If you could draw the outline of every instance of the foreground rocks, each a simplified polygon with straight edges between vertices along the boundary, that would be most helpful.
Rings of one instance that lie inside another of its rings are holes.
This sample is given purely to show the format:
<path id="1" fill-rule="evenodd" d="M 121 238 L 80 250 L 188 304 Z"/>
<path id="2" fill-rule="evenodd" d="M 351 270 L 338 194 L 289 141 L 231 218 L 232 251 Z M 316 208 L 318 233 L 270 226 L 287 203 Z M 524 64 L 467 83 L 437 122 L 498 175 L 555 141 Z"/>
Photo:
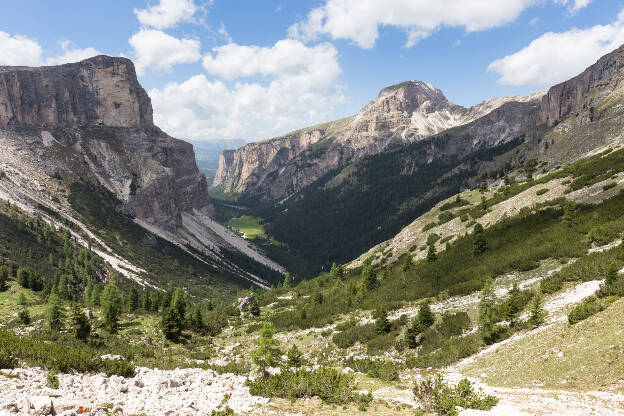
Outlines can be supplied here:
<path id="1" fill-rule="evenodd" d="M 4 375 L 0 375 L 0 415 L 15 415 L 19 414 L 42 415 L 56 414 L 61 415 L 81 414 L 104 415 L 108 412 L 123 414 L 167 415 L 190 414 L 208 414 L 212 411 L 230 407 L 238 414 L 252 414 L 258 406 L 268 403 L 269 399 L 251 396 L 245 383 L 246 377 L 230 374 L 218 374 L 211 370 L 193 369 L 177 369 L 168 371 L 145 368 L 138 368 L 134 378 L 125 378 L 117 376 L 108 377 L 103 374 L 58 374 L 59 389 L 51 389 L 46 386 L 47 372 L 39 368 L 22 368 L 11 370 L 4 370 Z"/>

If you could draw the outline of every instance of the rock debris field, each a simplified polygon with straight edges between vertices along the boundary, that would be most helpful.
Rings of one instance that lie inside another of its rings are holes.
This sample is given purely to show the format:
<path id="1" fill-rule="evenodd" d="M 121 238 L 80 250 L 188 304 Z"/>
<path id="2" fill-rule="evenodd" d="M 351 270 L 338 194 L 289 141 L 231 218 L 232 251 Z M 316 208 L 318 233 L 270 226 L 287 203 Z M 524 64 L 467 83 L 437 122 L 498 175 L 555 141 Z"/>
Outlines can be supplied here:
<path id="1" fill-rule="evenodd" d="M 140 367 L 133 378 L 125 378 L 118 376 L 107 377 L 103 374 L 90 375 L 82 374 L 58 374 L 59 388 L 53 389 L 46 387 L 47 372 L 38 368 L 19 368 L 11 370 L 4 370 L 0 378 L 0 415 L 47 415 L 51 414 L 62 415 L 86 414 L 103 416 L 110 412 L 127 414 L 164 415 L 182 415 L 209 414 L 213 410 L 222 410 L 229 407 L 239 414 L 248 414 L 261 405 L 268 403 L 269 399 L 250 395 L 249 390 L 245 383 L 246 377 L 229 374 L 218 374 L 214 371 L 194 368 L 188 369 L 178 369 L 167 371 Z"/>

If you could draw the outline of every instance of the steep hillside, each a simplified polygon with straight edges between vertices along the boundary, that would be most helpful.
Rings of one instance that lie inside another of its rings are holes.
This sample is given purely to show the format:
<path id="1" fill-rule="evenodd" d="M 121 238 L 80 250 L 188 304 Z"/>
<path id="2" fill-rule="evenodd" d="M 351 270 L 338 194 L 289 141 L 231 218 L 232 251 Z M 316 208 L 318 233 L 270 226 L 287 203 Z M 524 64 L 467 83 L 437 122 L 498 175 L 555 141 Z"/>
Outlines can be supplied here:
<path id="1" fill-rule="evenodd" d="M 238 283 L 265 285 L 282 269 L 235 235 L 214 222 L 210 217 L 214 211 L 207 192 L 206 178 L 197 170 L 192 145 L 169 136 L 153 125 L 150 99 L 138 82 L 132 62 L 126 59 L 99 56 L 74 64 L 42 68 L 0 67 L 0 197 L 30 210 L 71 222 L 110 249 L 149 275 L 158 274 L 158 269 L 146 266 L 153 258 L 142 258 L 139 254 L 149 242 L 160 241 L 220 276 Z M 132 277 L 122 266 L 120 272 Z"/>
<path id="2" fill-rule="evenodd" d="M 624 109 L 621 105 L 624 49 L 619 48 L 601 59 L 577 77 L 553 87 L 545 94 L 537 94 L 525 99 L 497 100 L 473 108 L 476 120 L 454 127 L 437 123 L 442 132 L 401 146 L 389 147 L 379 153 L 363 157 L 327 172 L 321 177 L 278 203 L 261 200 L 251 192 L 239 196 L 239 202 L 252 206 L 252 213 L 265 219 L 265 230 L 275 239 L 288 245 L 289 253 L 307 261 L 305 267 L 311 271 L 329 267 L 332 261 L 345 262 L 371 247 L 393 236 L 417 217 L 426 212 L 441 200 L 464 189 L 473 188 L 484 182 L 496 184 L 506 175 L 519 178 L 549 170 L 617 145 L 622 142 L 621 127 L 624 122 Z M 349 121 L 350 125 L 357 120 L 369 120 L 370 142 L 403 133 L 408 137 L 416 137 L 404 120 L 393 124 L 395 131 L 387 126 L 376 130 L 369 114 L 405 114 L 405 102 L 413 102 L 411 122 L 419 118 L 414 116 L 440 95 L 434 89 L 409 95 L 402 84 L 383 91 L 377 101 L 369 104 L 361 114 Z M 458 109 L 442 99 L 429 115 L 438 114 L 447 103 L 449 114 Z M 333 150 L 318 149 L 318 155 L 326 155 Z M 383 136 L 386 127 L 395 132 Z M 314 169 L 317 164 L 311 163 L 304 169 Z"/>
<path id="3" fill-rule="evenodd" d="M 529 102 L 537 100 L 541 94 L 524 97 L 507 97 L 490 100 L 468 109 L 451 103 L 439 89 L 421 81 L 409 81 L 382 89 L 376 99 L 368 104 L 355 116 L 308 128 L 281 137 L 258 143 L 249 144 L 235 151 L 227 151 L 222 154 L 213 185 L 226 193 L 242 194 L 248 197 L 256 197 L 267 201 L 283 199 L 311 184 L 328 173 L 369 155 L 373 155 L 392 147 L 416 142 L 450 128 L 469 123 L 477 119 L 508 102 Z"/>

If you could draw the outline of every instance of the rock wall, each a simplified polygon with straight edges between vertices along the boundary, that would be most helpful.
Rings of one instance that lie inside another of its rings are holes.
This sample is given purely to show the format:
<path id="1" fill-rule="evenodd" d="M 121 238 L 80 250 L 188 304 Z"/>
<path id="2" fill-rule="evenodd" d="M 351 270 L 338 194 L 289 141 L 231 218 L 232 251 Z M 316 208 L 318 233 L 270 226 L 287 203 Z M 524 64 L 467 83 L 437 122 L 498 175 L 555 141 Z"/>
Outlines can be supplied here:
<path id="1" fill-rule="evenodd" d="M 44 171 L 57 170 L 68 174 L 83 175 L 82 167 L 74 162 L 78 159 L 87 165 L 91 174 L 123 203 L 121 208 L 124 213 L 173 232 L 182 222 L 181 213 L 196 210 L 209 214 L 211 209 L 205 177 L 200 173 L 196 165 L 192 145 L 169 136 L 153 125 L 151 100 L 138 82 L 133 64 L 129 59 L 97 56 L 80 62 L 56 66 L 34 68 L 26 67 L 0 67 L 0 129 L 19 132 L 9 136 L 29 142 L 20 132 L 27 132 L 42 137 L 44 151 L 37 159 Z M 40 151 L 34 143 L 25 149 L 33 155 Z"/>
<path id="2" fill-rule="evenodd" d="M 587 100 L 590 89 L 595 88 L 607 87 L 609 84 L 617 82 L 621 76 L 616 79 L 610 79 L 611 76 L 619 71 L 624 65 L 624 44 L 614 51 L 602 57 L 594 64 L 587 68 L 584 72 L 569 80 L 551 87 L 542 99 L 538 122 L 540 124 L 546 124 L 551 126 L 566 119 L 574 112 L 579 110 L 581 105 Z"/>
<path id="3" fill-rule="evenodd" d="M 94 125 L 135 128 L 153 126 L 151 101 L 137 80 L 134 66 L 129 59 L 98 56 L 76 63 L 46 67 L 0 67 L 0 127 L 25 125 L 46 127 L 57 126 L 74 127 Z"/>

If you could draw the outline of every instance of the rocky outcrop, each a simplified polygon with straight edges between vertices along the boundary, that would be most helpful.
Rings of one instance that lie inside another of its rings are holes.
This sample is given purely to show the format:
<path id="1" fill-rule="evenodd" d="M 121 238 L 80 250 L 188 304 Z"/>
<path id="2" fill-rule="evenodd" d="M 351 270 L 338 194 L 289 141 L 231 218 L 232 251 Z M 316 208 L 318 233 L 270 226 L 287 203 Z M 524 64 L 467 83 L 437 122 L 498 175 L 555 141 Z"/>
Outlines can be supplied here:
<path id="1" fill-rule="evenodd" d="M 612 75 L 618 72 L 624 65 L 624 44 L 614 51 L 602 57 L 594 64 L 587 68 L 584 72 L 569 80 L 551 87 L 542 100 L 538 122 L 551 126 L 569 117 L 572 113 L 582 109 L 582 104 L 588 104 L 590 108 L 592 104 L 587 102 L 590 89 L 595 88 L 604 90 L 612 90 L 622 77 L 611 79 Z M 605 97 L 593 97 L 599 100 Z"/>
<path id="2" fill-rule="evenodd" d="M 198 172 L 191 144 L 169 137 L 153 124 L 150 98 L 138 82 L 133 64 L 129 59 L 99 56 L 76 63 L 49 67 L 30 68 L 26 67 L 0 67 L 0 128 L 39 135 L 47 151 L 40 159 L 51 175 L 55 171 L 75 175 L 80 168 L 74 164 L 76 155 L 82 158 L 98 181 L 114 194 L 122 203 L 121 209 L 128 216 L 140 219 L 172 232 L 182 224 L 181 213 L 196 210 L 209 213 L 211 209 L 205 177 Z M 72 145 L 72 152 L 57 156 L 58 149 Z"/>
<path id="3" fill-rule="evenodd" d="M 206 177 L 198 171 L 192 145 L 169 136 L 153 124 L 151 100 L 137 80 L 133 63 L 129 59 L 98 56 L 80 62 L 58 66 L 34 68 L 20 67 L 0 67 L 0 170 L 11 172 L 4 180 L 6 188 L 24 193 L 24 200 L 46 201 L 42 204 L 69 216 L 76 215 L 67 199 L 75 184 L 82 184 L 81 192 L 89 192 L 101 185 L 115 196 L 118 210 L 151 232 L 174 243 L 194 256 L 200 251 L 207 256 L 202 260 L 262 286 L 266 285 L 264 281 L 226 258 L 221 251 L 238 251 L 271 268 L 281 270 L 280 266 L 259 253 L 231 232 L 224 231 L 210 217 L 214 212 L 208 195 Z M 68 189 L 61 189 L 60 183 L 51 179 L 60 175 Z"/>
<path id="4" fill-rule="evenodd" d="M 505 97 L 486 101 L 470 108 L 464 108 L 449 101 L 439 89 L 421 81 L 409 81 L 382 89 L 375 100 L 366 105 L 356 116 L 306 129 L 263 142 L 249 144 L 237 150 L 223 152 L 213 185 L 220 187 L 226 192 L 257 196 L 270 201 L 285 198 L 314 182 L 329 172 L 366 156 L 379 153 L 392 146 L 416 142 L 451 128 L 467 124 L 510 102 L 534 102 L 540 98 L 540 94 L 524 97 Z"/>
<path id="5" fill-rule="evenodd" d="M 0 67 L 0 127 L 26 125 L 48 127 L 75 127 L 93 125 L 103 125 L 115 127 L 140 128 L 153 126 L 151 101 L 137 80 L 134 66 L 129 59 L 98 56 L 81 62 L 50 67 Z"/>

